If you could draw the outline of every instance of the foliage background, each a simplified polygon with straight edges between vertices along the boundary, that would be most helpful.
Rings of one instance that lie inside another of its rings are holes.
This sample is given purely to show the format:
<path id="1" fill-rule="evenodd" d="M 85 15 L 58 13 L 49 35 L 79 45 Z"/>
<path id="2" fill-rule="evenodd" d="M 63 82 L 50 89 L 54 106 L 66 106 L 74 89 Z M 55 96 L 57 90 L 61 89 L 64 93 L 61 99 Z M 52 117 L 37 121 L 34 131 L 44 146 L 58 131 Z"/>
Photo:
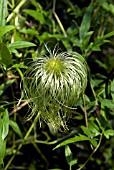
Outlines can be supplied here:
<path id="1" fill-rule="evenodd" d="M 114 4 L 113 0 L 95 0 L 91 1 L 87 0 L 61 0 L 54 1 L 45 0 L 41 1 L 35 0 L 1 0 L 0 4 L 1 8 L 0 15 L 0 43 L 0 106 L 0 159 L 1 169 L 26 169 L 30 170 L 43 169 L 63 170 L 72 169 L 85 169 L 114 170 L 114 144 L 114 129 L 114 60 Z M 28 101 L 22 99 L 20 102 L 21 94 L 20 82 L 23 80 L 23 74 L 27 68 L 28 58 L 32 60 L 36 56 L 41 53 L 45 53 L 44 44 L 47 42 L 53 42 L 51 48 L 58 42 L 60 47 L 63 51 L 75 51 L 80 53 L 86 60 L 88 64 L 88 84 L 85 93 L 84 101 L 77 108 L 72 114 L 72 118 L 67 123 L 70 130 L 63 132 L 59 132 L 55 135 L 51 134 L 47 125 L 43 121 L 40 126 L 37 115 L 30 121 L 24 122 L 24 117 L 30 113 L 31 111 L 28 106 Z"/>

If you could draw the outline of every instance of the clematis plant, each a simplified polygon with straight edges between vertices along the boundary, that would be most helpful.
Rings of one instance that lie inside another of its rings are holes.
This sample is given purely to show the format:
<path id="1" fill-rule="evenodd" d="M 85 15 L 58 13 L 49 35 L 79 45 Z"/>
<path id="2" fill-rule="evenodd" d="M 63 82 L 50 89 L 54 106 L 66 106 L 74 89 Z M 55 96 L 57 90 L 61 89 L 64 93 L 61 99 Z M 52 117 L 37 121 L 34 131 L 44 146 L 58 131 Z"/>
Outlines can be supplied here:
<path id="1" fill-rule="evenodd" d="M 87 65 L 85 60 L 81 55 L 76 52 L 60 52 L 59 48 L 58 50 L 57 48 L 57 44 L 54 48 L 53 51 L 50 50 L 46 44 L 45 46 L 48 53 L 47 55 L 40 55 L 32 61 L 29 65 L 28 69 L 26 70 L 23 83 L 24 91 L 25 96 L 29 99 L 31 99 L 31 103 L 30 106 L 32 110 L 31 116 L 38 112 L 39 111 L 41 112 L 40 116 L 48 125 L 52 133 L 55 133 L 62 128 L 63 129 L 67 129 L 66 121 L 67 121 L 70 116 L 71 118 L 71 109 L 76 108 L 77 102 L 79 101 L 83 94 L 85 90 L 87 83 Z"/>

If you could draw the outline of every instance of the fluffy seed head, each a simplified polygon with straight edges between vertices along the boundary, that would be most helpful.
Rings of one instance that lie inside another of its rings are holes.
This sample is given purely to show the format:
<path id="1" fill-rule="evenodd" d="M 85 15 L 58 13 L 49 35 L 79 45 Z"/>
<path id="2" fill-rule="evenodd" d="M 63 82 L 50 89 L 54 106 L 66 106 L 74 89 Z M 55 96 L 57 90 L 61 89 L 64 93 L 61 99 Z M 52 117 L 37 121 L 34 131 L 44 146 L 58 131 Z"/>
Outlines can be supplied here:
<path id="1" fill-rule="evenodd" d="M 46 49 L 48 50 L 49 54 L 50 55 L 43 55 L 39 56 L 32 62 L 30 64 L 25 74 L 25 76 L 23 84 L 24 88 L 24 94 L 25 94 L 27 98 L 31 99 L 31 103 L 32 113 L 33 114 L 36 112 L 41 111 L 41 118 L 48 124 L 52 131 L 57 131 L 61 127 L 66 128 L 66 119 L 70 116 L 71 112 L 70 109 L 74 108 L 84 92 L 87 84 L 87 65 L 83 57 L 79 54 L 75 52 L 60 52 L 54 48 L 53 52 L 50 51 L 46 45 Z"/>

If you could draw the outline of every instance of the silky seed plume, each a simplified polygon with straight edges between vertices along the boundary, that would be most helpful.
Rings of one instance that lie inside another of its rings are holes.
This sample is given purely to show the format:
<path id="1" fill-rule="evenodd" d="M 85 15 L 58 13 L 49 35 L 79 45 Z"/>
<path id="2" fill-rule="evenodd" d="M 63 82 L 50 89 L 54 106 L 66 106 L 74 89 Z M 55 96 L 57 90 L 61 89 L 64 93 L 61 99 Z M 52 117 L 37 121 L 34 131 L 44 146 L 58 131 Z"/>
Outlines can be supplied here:
<path id="1" fill-rule="evenodd" d="M 30 63 L 28 68 L 25 73 L 24 77 L 23 86 L 24 90 L 23 90 L 26 98 L 31 99 L 31 103 L 30 106 L 32 110 L 31 116 L 38 112 L 39 111 L 41 112 L 40 116 L 42 120 L 43 120 L 48 124 L 50 129 L 52 133 L 55 133 L 62 128 L 67 130 L 66 121 L 70 116 L 71 112 L 71 109 L 76 107 L 77 102 L 79 101 L 83 94 L 85 90 L 87 83 L 87 65 L 85 59 L 79 54 L 75 52 L 59 52 L 56 45 L 53 51 L 51 53 L 51 51 L 46 45 L 46 50 L 47 50 L 49 54 L 45 55 L 40 55 L 36 58 Z"/>

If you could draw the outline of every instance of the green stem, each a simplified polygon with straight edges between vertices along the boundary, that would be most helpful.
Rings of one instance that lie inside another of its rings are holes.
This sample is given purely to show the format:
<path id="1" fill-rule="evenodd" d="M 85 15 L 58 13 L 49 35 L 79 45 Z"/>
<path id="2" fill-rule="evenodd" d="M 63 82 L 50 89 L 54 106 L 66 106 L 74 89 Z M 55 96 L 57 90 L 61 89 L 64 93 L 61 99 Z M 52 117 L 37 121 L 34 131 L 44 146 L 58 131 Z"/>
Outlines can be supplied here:
<path id="1" fill-rule="evenodd" d="M 72 170 L 72 167 L 71 164 L 69 170 Z"/>
<path id="2" fill-rule="evenodd" d="M 96 103 L 94 104 L 98 105 L 98 100 L 96 94 L 94 90 L 94 88 L 92 84 L 92 80 L 90 80 L 90 84 L 92 92 L 93 92 L 93 95 L 95 99 L 95 100 Z"/>
<path id="3" fill-rule="evenodd" d="M 84 113 L 85 118 L 85 122 L 87 128 L 88 126 L 88 121 L 86 108 L 85 97 L 85 95 L 83 95 L 84 106 L 82 107 L 81 107 Z"/>
<path id="4" fill-rule="evenodd" d="M 13 11 L 8 17 L 7 20 L 8 23 L 13 16 L 15 12 L 16 14 L 18 10 L 19 12 L 19 10 L 24 4 L 27 0 L 21 0 L 21 1 Z"/>
<path id="5" fill-rule="evenodd" d="M 93 151 L 89 157 L 81 167 L 76 170 L 80 170 L 84 168 L 84 167 L 89 161 L 92 157 L 95 152 L 96 152 L 100 145 L 102 140 L 102 135 L 104 134 L 100 134 L 100 138 L 97 146 Z"/>
<path id="6" fill-rule="evenodd" d="M 15 153 L 11 158 L 4 169 L 5 170 L 7 170 L 11 163 L 15 157 L 17 153 L 21 148 L 22 147 L 25 140 L 27 139 L 35 125 L 37 121 L 40 114 L 40 113 L 39 111 L 35 118 L 32 124 L 26 134 L 23 141 L 22 142 L 18 147 Z"/>

